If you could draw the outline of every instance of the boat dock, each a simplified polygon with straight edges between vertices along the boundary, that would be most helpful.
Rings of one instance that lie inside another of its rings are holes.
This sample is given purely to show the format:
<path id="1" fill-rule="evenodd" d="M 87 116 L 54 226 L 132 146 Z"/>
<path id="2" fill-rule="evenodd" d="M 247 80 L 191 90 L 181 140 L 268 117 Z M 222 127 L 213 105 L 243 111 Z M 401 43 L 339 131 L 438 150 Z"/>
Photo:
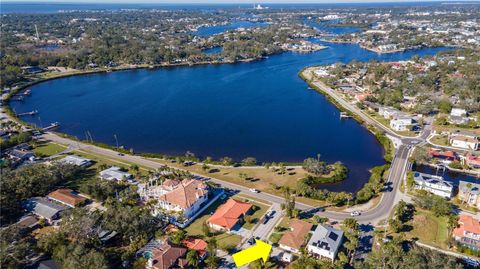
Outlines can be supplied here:
<path id="1" fill-rule="evenodd" d="M 57 122 L 53 123 L 52 123 L 48 126 L 43 128 L 44 131 L 46 131 L 54 129 L 60 126 L 61 125 Z"/>
<path id="2" fill-rule="evenodd" d="M 345 112 L 341 112 L 340 115 L 340 119 L 349 118 L 350 118 L 352 117 Z"/>
<path id="3" fill-rule="evenodd" d="M 26 112 L 17 114 L 17 116 L 24 116 L 28 115 L 32 116 L 37 114 L 39 112 L 36 110 L 28 112 Z"/>

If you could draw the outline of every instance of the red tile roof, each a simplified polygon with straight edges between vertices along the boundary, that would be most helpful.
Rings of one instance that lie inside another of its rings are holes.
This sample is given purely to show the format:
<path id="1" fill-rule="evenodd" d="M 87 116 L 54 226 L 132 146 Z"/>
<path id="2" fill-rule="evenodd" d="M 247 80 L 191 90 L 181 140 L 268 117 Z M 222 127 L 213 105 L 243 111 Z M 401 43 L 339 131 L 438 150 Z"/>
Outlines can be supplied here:
<path id="1" fill-rule="evenodd" d="M 461 237 L 465 236 L 465 232 L 473 233 L 479 235 L 480 235 L 480 220 L 476 219 L 469 215 L 461 214 L 458 221 L 458 227 L 454 229 L 453 234 L 457 236 Z"/>
<path id="2" fill-rule="evenodd" d="M 72 207 L 74 207 L 82 203 L 86 200 L 88 200 L 86 198 L 73 193 L 73 190 L 69 189 L 59 189 L 47 194 L 48 198 L 59 201 L 63 203 Z"/>
<path id="3" fill-rule="evenodd" d="M 208 194 L 208 189 L 206 183 L 200 180 L 193 179 L 189 180 L 185 180 L 181 182 L 174 180 L 169 180 L 165 181 L 163 185 L 165 185 L 173 189 L 164 195 L 160 196 L 159 199 L 174 205 L 178 206 L 183 209 L 187 209 L 197 202 L 200 198 Z"/>
<path id="4" fill-rule="evenodd" d="M 193 238 L 192 239 L 191 237 L 186 239 L 182 242 L 185 247 L 189 249 L 197 251 L 197 252 L 200 256 L 204 256 L 206 254 L 207 244 L 208 246 L 207 242 L 201 239 Z"/>
<path id="5" fill-rule="evenodd" d="M 431 149 L 429 152 L 429 154 L 433 157 L 440 158 L 448 160 L 455 160 L 457 159 L 457 155 L 455 152 L 451 151 L 443 151 Z"/>
<path id="6" fill-rule="evenodd" d="M 206 221 L 212 224 L 220 226 L 228 230 L 232 229 L 238 221 L 240 217 L 244 215 L 249 211 L 252 206 L 250 203 L 245 202 L 241 202 L 230 198 L 226 203 L 219 207 L 211 217 Z"/>
<path id="7" fill-rule="evenodd" d="M 294 219 L 290 221 L 290 228 L 293 229 L 289 232 L 286 232 L 278 242 L 280 245 L 284 245 L 298 250 L 302 247 L 305 241 L 305 237 L 310 231 L 313 225 L 309 223 L 300 220 Z"/>
<path id="8" fill-rule="evenodd" d="M 153 268 L 156 269 L 168 269 L 179 261 L 180 258 L 184 256 L 186 252 L 186 248 L 181 247 L 173 246 L 168 243 L 166 243 L 152 250 Z"/>

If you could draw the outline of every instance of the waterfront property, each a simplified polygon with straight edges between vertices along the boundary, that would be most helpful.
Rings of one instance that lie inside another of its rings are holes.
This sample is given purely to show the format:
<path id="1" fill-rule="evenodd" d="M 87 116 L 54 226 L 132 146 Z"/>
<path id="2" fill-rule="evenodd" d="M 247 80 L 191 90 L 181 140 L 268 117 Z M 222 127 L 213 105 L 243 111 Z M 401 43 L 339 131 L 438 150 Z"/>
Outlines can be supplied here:
<path id="1" fill-rule="evenodd" d="M 227 202 L 219 207 L 215 212 L 207 221 L 208 225 L 212 228 L 218 231 L 231 231 L 237 224 L 241 224 L 243 221 L 243 217 L 249 213 L 252 207 L 252 204 L 245 202 L 243 202 L 230 198 Z"/>
<path id="2" fill-rule="evenodd" d="M 476 250 L 480 250 L 480 220 L 473 217 L 469 215 L 464 214 L 460 214 L 458 222 L 458 226 L 454 229 L 453 234 L 455 240 L 460 244 L 469 248 Z"/>
<path id="3" fill-rule="evenodd" d="M 354 44 L 340 44 L 313 40 L 322 45 L 327 45 L 327 49 L 307 54 L 288 52 L 270 56 L 265 60 L 247 63 L 164 68 L 114 72 L 62 78 L 28 87 L 34 94 L 25 98 L 25 102 L 10 101 L 11 108 L 17 111 L 39 110 L 38 117 L 21 117 L 24 121 L 41 126 L 40 118 L 45 122 L 62 122 L 59 131 L 78 137 L 84 137 L 86 129 L 96 141 L 112 145 L 116 144 L 113 134 L 118 134 L 118 139 L 122 144 L 138 153 L 150 152 L 171 155 L 183 155 L 189 151 L 202 158 L 210 156 L 215 160 L 227 156 L 237 161 L 252 155 L 260 162 L 300 162 L 321 152 L 323 160 L 329 163 L 340 161 L 349 168 L 348 177 L 342 182 L 321 186 L 332 191 L 357 191 L 369 180 L 371 167 L 384 164 L 383 148 L 369 131 L 354 120 L 339 121 L 339 110 L 322 95 L 306 89 L 305 82 L 297 76 L 299 70 L 308 65 L 321 65 L 342 62 L 378 60 L 389 61 L 407 59 L 415 55 L 431 55 L 447 48 L 428 48 L 385 55 L 381 55 L 365 50 Z M 141 105 L 131 109 L 132 100 Z M 363 159 L 356 156 L 368 156 Z"/>
<path id="4" fill-rule="evenodd" d="M 307 245 L 307 250 L 309 254 L 317 258 L 325 258 L 333 261 L 335 258 L 341 246 L 343 239 L 343 232 L 332 227 L 324 224 L 319 224 L 313 233 L 313 234 Z"/>
<path id="5" fill-rule="evenodd" d="M 480 156 L 469 154 L 467 154 L 462 160 L 464 164 L 473 169 L 480 169 Z"/>
<path id="6" fill-rule="evenodd" d="M 453 151 L 442 151 L 438 149 L 430 149 L 429 152 L 429 156 L 433 158 L 437 159 L 442 163 L 447 165 L 453 161 L 457 161 L 459 158 L 457 153 Z"/>
<path id="7" fill-rule="evenodd" d="M 451 198 L 453 191 L 453 186 L 451 182 L 446 181 L 440 176 L 431 175 L 419 172 L 415 172 L 414 177 L 415 189 L 425 190 L 439 196 L 446 198 Z"/>
<path id="8" fill-rule="evenodd" d="M 122 170 L 120 167 L 113 166 L 109 168 L 100 172 L 100 178 L 104 179 L 105 180 L 114 180 L 121 181 L 133 179 L 133 175 L 130 174 Z"/>
<path id="9" fill-rule="evenodd" d="M 458 197 L 461 202 L 461 203 L 465 203 L 470 206 L 480 208 L 480 184 L 463 181 L 459 181 L 459 190 Z"/>
<path id="10" fill-rule="evenodd" d="M 291 219 L 289 227 L 291 231 L 284 233 L 278 243 L 280 248 L 298 254 L 300 253 L 300 249 L 304 246 L 306 237 L 310 232 L 313 226 L 313 225 L 307 222 L 296 219 Z"/>
<path id="11" fill-rule="evenodd" d="M 153 201 L 154 205 L 152 213 L 154 215 L 160 215 L 166 212 L 175 212 L 177 215 L 187 219 L 195 215 L 200 210 L 202 205 L 208 201 L 209 195 L 209 189 L 205 182 L 195 179 L 185 179 L 181 181 L 173 179 L 168 179 L 158 186 L 151 186 L 143 184 L 139 184 L 138 192 L 143 201 L 148 202 Z"/>

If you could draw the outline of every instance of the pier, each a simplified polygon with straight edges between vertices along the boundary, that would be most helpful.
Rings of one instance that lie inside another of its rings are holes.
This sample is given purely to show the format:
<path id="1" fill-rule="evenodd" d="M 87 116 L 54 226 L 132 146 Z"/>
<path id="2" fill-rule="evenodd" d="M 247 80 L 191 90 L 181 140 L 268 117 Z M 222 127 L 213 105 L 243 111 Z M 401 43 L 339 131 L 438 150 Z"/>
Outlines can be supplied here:
<path id="1" fill-rule="evenodd" d="M 55 123 L 52 123 L 48 126 L 43 128 L 44 131 L 46 131 L 54 129 L 60 126 L 61 125 L 57 122 L 53 122 Z"/>
<path id="2" fill-rule="evenodd" d="M 341 112 L 340 115 L 340 119 L 350 118 L 352 117 L 345 112 Z"/>
<path id="3" fill-rule="evenodd" d="M 39 112 L 36 110 L 28 112 L 26 112 L 17 114 L 17 116 L 28 116 L 26 115 L 32 116 L 37 114 Z"/>

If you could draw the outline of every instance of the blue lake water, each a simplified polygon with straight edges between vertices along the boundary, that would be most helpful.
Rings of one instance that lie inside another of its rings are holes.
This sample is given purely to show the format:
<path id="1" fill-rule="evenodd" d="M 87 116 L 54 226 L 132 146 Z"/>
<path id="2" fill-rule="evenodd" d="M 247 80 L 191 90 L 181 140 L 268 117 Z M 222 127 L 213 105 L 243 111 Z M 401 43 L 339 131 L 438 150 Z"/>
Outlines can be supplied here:
<path id="1" fill-rule="evenodd" d="M 372 134 L 354 120 L 339 120 L 339 111 L 322 95 L 310 89 L 298 76 L 298 72 L 306 66 L 375 59 L 383 61 L 407 59 L 415 55 L 432 55 L 446 48 L 428 48 L 398 53 L 381 55 L 365 50 L 354 44 L 340 44 L 320 42 L 330 48 L 309 54 L 287 53 L 275 55 L 261 61 L 247 63 L 123 71 L 70 77 L 44 82 L 31 87 L 33 93 L 23 102 L 11 101 L 12 108 L 18 113 L 35 110 L 39 111 L 38 116 L 22 118 L 36 125 L 46 125 L 57 120 L 61 125 L 60 131 L 85 139 L 85 132 L 89 130 L 94 140 L 115 145 L 114 134 L 118 136 L 119 143 L 127 148 L 132 148 L 137 152 L 154 152 L 173 155 L 179 155 L 189 151 L 203 157 L 210 156 L 216 158 L 227 156 L 240 160 L 248 156 L 256 157 L 260 161 L 276 161 L 299 162 L 308 157 L 315 157 L 319 152 L 324 160 L 330 162 L 340 161 L 346 164 L 350 170 L 348 179 L 340 183 L 326 186 L 330 190 L 356 191 L 367 181 L 371 167 L 383 164 L 383 149 Z"/>
<path id="2" fill-rule="evenodd" d="M 225 32 L 225 31 L 232 30 L 240 28 L 252 28 L 263 27 L 268 26 L 268 24 L 263 22 L 259 22 L 244 20 L 236 20 L 224 25 L 219 25 L 204 27 L 200 27 L 196 32 L 192 32 L 193 35 L 202 36 L 209 36 Z"/>
<path id="3" fill-rule="evenodd" d="M 208 54 L 212 54 L 221 53 L 223 51 L 223 47 L 221 46 L 216 46 L 218 47 L 214 47 L 202 50 L 203 53 Z"/>
<path id="4" fill-rule="evenodd" d="M 442 169 L 437 169 L 433 167 L 429 166 L 421 165 L 414 168 L 416 169 L 413 170 L 420 172 L 429 174 L 434 175 L 442 176 L 445 180 L 452 182 L 455 186 L 458 186 L 460 181 L 464 181 L 474 183 L 480 183 L 480 178 L 477 177 L 473 175 L 461 173 L 459 173 L 447 170 L 443 171 Z"/>

